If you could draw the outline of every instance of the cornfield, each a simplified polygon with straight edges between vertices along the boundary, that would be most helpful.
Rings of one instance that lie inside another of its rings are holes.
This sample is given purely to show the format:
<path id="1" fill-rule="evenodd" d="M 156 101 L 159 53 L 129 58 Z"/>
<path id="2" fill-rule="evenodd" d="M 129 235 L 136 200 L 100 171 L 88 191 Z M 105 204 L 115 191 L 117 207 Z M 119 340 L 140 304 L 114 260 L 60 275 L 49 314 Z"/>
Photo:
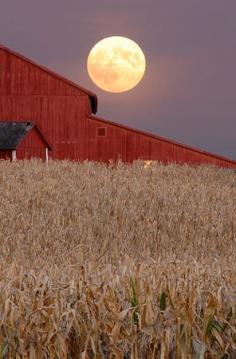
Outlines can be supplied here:
<path id="1" fill-rule="evenodd" d="M 80 163 L 51 161 L 47 166 L 39 161 L 0 162 L 0 242 L 1 246 L 0 265 L 0 358 L 64 359 L 117 358 L 123 359 L 180 358 L 202 359 L 207 358 L 236 359 L 236 171 L 206 166 L 193 167 L 153 163 L 146 167 L 140 160 L 129 166 L 122 163 L 108 165 L 88 162 Z"/>

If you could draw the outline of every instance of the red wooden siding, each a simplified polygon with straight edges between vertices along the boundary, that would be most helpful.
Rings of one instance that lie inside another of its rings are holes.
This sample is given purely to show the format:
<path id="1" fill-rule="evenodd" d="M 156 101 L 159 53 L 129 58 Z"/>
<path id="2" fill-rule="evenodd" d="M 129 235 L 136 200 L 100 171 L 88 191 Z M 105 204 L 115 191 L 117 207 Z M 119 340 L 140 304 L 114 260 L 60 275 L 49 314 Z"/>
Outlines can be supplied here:
<path id="1" fill-rule="evenodd" d="M 12 151 L 8 150 L 7 151 L 1 150 L 0 151 L 0 160 L 11 160 L 12 158 Z"/>
<path id="2" fill-rule="evenodd" d="M 26 95 L 71 96 L 71 95 L 78 96 L 86 96 L 86 94 L 78 88 L 69 84 L 45 71 L 31 63 L 20 58 L 0 48 L 1 79 L 0 80 L 0 94 Z"/>
<path id="3" fill-rule="evenodd" d="M 64 148 L 67 147 L 68 158 L 75 159 L 85 159 L 85 132 L 86 110 L 87 103 L 85 97 L 67 96 L 58 96 L 50 98 L 46 96 L 17 96 L 12 95 L 8 96 L 0 96 L 0 117 L 2 120 L 29 121 L 33 121 L 37 123 L 44 134 L 53 145 L 53 151 L 52 158 L 63 159 L 64 157 Z"/>
<path id="4" fill-rule="evenodd" d="M 47 144 L 46 146 L 45 142 L 38 132 L 36 127 L 34 127 L 26 136 L 23 140 L 18 147 L 16 151 L 16 155 L 17 159 L 26 159 L 39 158 L 43 160 L 47 159 L 46 158 L 46 150 Z"/>

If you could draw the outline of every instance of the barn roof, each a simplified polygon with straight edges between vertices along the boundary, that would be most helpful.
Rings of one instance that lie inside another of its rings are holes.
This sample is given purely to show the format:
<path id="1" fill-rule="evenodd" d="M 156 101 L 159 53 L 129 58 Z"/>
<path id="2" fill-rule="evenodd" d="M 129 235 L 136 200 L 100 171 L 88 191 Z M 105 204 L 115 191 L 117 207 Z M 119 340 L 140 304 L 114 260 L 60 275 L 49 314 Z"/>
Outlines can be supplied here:
<path id="1" fill-rule="evenodd" d="M 97 112 L 98 102 L 96 94 L 95 94 L 88 90 L 82 87 L 70 80 L 62 76 L 51 70 L 46 67 L 39 64 L 26 57 L 25 56 L 14 51 L 0 43 L 0 49 L 4 50 L 13 55 L 25 61 L 47 73 L 52 76 L 57 78 L 62 81 L 84 92 L 89 96 L 91 104 L 92 112 L 92 113 L 96 114 Z"/>
<path id="2" fill-rule="evenodd" d="M 113 122 L 97 116 L 89 115 L 88 117 L 93 120 L 96 120 L 105 124 L 110 125 L 116 126 L 129 131 L 148 136 L 149 137 L 171 144 L 202 154 L 215 158 L 219 160 L 226 161 L 236 165 L 236 160 L 231 159 L 217 154 L 211 153 L 207 151 L 187 145 L 178 142 L 164 137 L 160 136 L 141 130 L 137 129 L 121 124 Z"/>
<path id="3" fill-rule="evenodd" d="M 43 135 L 41 131 L 34 122 L 24 122 L 0 121 L 0 150 L 16 150 L 19 145 L 28 133 L 35 127 L 40 135 L 43 139 L 49 149 L 52 149 L 50 145 Z"/>

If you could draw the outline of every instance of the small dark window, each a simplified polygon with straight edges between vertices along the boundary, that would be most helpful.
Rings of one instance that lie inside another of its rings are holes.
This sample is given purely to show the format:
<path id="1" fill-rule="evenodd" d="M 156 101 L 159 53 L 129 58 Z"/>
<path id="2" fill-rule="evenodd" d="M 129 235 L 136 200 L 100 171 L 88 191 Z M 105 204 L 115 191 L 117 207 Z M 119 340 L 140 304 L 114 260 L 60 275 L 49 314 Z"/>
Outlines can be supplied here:
<path id="1" fill-rule="evenodd" d="M 98 127 L 97 132 L 97 133 L 99 137 L 103 137 L 106 136 L 106 128 L 102 127 Z"/>

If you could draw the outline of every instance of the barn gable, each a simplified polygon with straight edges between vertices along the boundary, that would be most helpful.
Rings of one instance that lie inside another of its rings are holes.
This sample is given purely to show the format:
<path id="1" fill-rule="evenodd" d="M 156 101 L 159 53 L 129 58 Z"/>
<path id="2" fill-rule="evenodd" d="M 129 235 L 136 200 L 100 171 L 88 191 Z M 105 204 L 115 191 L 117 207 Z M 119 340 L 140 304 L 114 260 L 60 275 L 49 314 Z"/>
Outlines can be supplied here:
<path id="1" fill-rule="evenodd" d="M 41 95 L 82 96 L 88 96 L 91 110 L 92 114 L 97 112 L 97 96 L 93 93 L 71 81 L 41 65 L 6 47 L 0 44 L 0 94 L 4 94 L 6 93 L 14 95 L 14 94 Z"/>
<path id="2" fill-rule="evenodd" d="M 45 160 L 48 155 L 48 150 L 52 150 L 51 146 L 40 130 L 35 123 L 31 122 L 0 121 L 0 158 L 8 159 L 13 159 L 13 153 L 15 158 L 21 159 L 37 157 Z"/>

